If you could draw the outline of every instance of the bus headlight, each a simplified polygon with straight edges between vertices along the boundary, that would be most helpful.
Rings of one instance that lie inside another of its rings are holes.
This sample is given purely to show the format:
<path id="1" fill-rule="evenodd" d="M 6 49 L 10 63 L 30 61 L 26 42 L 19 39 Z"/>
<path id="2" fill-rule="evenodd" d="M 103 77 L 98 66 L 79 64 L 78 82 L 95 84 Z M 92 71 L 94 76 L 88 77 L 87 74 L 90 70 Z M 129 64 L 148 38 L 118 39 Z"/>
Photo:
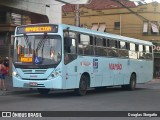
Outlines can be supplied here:
<path id="1" fill-rule="evenodd" d="M 52 77 L 58 77 L 59 75 L 59 73 L 55 71 L 55 72 L 52 73 Z"/>
<path id="2" fill-rule="evenodd" d="M 53 71 L 49 77 L 47 78 L 50 79 L 55 78 L 61 75 L 60 74 L 58 71 Z"/>
<path id="3" fill-rule="evenodd" d="M 16 77 L 19 77 L 18 73 L 14 71 L 13 71 L 12 75 Z"/>

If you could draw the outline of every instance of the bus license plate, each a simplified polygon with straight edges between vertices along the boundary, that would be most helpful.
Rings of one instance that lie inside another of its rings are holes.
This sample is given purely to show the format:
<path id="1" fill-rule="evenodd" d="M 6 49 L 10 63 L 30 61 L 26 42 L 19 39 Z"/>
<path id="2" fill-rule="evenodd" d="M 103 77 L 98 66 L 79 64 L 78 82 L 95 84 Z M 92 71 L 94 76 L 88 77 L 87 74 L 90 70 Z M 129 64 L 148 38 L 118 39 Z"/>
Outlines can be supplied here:
<path id="1" fill-rule="evenodd" d="M 30 82 L 29 85 L 32 86 L 36 86 L 39 85 L 35 82 Z"/>

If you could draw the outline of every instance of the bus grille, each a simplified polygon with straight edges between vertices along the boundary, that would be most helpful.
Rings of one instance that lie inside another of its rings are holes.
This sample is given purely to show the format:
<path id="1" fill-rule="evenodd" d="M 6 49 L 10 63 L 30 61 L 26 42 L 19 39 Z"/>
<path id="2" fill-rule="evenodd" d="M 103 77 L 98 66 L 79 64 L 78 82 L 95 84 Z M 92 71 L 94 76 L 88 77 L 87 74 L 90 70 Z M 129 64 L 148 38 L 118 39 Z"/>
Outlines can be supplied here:
<path id="1" fill-rule="evenodd" d="M 44 73 L 48 70 L 45 69 L 41 70 L 42 69 L 34 70 L 26 69 L 22 69 L 22 72 L 25 74 L 46 74 Z"/>

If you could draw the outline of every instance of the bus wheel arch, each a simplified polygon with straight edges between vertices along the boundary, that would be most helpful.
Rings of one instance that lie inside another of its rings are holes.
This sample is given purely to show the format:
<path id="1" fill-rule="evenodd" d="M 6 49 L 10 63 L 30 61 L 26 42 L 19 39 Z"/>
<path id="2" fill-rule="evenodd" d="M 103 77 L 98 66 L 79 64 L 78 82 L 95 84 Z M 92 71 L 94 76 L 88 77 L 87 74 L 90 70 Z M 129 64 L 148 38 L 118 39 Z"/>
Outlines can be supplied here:
<path id="1" fill-rule="evenodd" d="M 79 87 L 76 89 L 75 90 L 76 94 L 80 96 L 82 96 L 86 95 L 87 90 L 90 86 L 90 75 L 86 72 L 82 74 L 79 82 Z"/>

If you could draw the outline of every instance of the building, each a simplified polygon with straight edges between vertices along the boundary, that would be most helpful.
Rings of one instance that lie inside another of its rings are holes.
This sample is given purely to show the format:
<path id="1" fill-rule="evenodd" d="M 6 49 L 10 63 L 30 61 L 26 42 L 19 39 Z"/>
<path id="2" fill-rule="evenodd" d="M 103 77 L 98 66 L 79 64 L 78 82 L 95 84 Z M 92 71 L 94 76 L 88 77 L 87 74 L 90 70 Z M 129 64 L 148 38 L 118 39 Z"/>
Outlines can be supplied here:
<path id="1" fill-rule="evenodd" d="M 148 4 L 144 4 L 136 6 L 133 1 L 131 2 L 124 0 L 115 1 L 111 0 L 92 0 L 91 4 L 85 5 L 80 5 L 80 25 L 87 28 L 110 33 L 117 34 L 130 37 L 136 38 L 144 40 L 151 41 L 155 44 L 154 49 L 154 57 L 155 63 L 154 68 L 155 72 L 154 73 L 155 77 L 160 77 L 160 34 L 159 30 L 160 20 L 160 4 L 157 2 L 153 2 Z M 74 25 L 75 21 L 75 5 L 66 5 L 64 6 L 63 7 L 63 20 L 62 18 L 63 23 L 68 24 Z"/>
<path id="2" fill-rule="evenodd" d="M 26 16 L 21 14 L 17 14 L 13 12 L 6 11 L 5 9 L 0 9 L 0 57 L 9 57 L 10 52 L 11 46 L 13 43 L 14 39 L 14 35 L 15 27 L 19 25 L 32 23 L 30 21 L 30 20 L 29 16 Z"/>

